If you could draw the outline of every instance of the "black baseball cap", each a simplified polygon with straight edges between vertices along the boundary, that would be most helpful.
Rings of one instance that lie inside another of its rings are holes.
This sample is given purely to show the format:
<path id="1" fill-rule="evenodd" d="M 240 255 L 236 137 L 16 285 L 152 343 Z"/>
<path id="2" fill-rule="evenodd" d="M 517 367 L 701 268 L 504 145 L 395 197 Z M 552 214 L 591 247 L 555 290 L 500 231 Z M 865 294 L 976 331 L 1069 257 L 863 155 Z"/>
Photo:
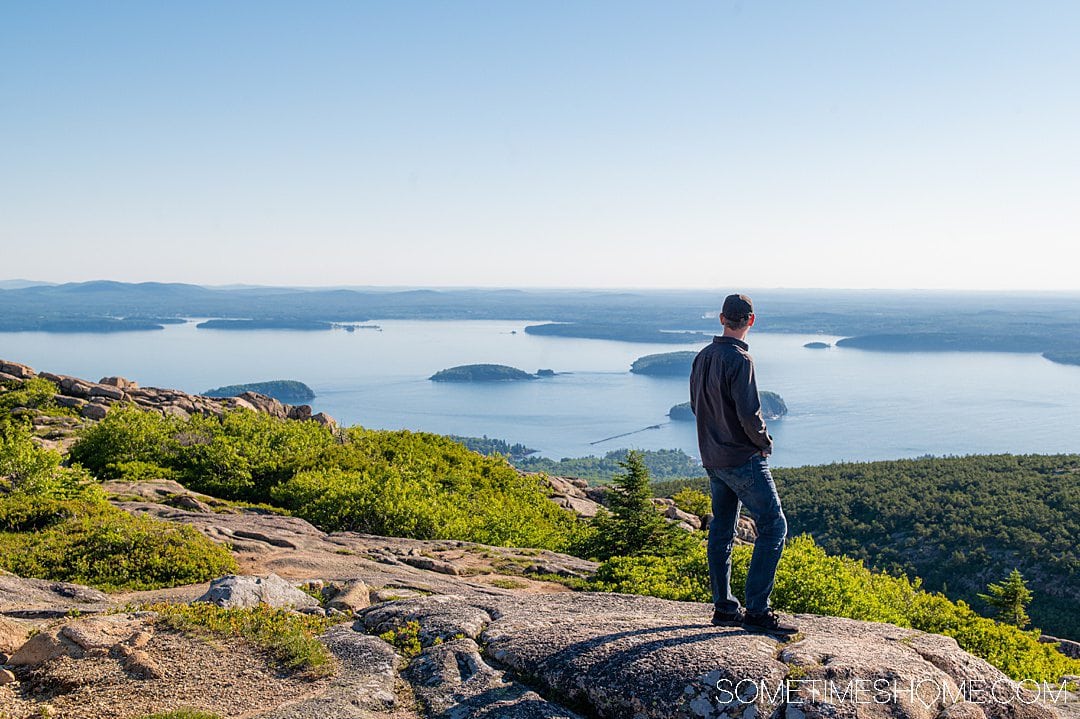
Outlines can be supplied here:
<path id="1" fill-rule="evenodd" d="M 733 294 L 726 297 L 723 304 L 722 313 L 726 318 L 737 321 L 747 317 L 753 313 L 752 301 L 748 296 L 740 294 Z"/>

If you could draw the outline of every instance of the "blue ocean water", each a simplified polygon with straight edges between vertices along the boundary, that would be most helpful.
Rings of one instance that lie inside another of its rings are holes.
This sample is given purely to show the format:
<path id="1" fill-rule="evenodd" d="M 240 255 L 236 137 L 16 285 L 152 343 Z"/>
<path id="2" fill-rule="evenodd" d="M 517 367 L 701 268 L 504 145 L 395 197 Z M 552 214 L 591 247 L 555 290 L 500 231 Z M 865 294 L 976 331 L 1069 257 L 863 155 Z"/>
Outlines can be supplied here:
<path id="1" fill-rule="evenodd" d="M 151 332 L 99 334 L 0 333 L 0 356 L 38 368 L 92 379 L 119 374 L 148 385 L 200 392 L 220 385 L 274 379 L 297 379 L 310 385 L 318 395 L 312 405 L 347 424 L 495 437 L 525 444 L 552 458 L 597 454 L 621 447 L 682 449 L 697 456 L 693 423 L 668 421 L 668 408 L 688 399 L 686 380 L 632 375 L 628 366 L 639 356 L 702 346 L 659 345 L 526 335 L 522 328 L 537 321 L 376 321 L 381 329 L 317 331 L 220 331 L 196 329 L 193 322 Z M 833 342 L 836 337 L 752 333 L 749 338 L 761 388 L 778 392 L 788 404 L 790 415 L 769 425 L 776 442 L 773 464 L 782 466 L 948 454 L 993 453 L 1051 453 L 1080 451 L 1080 367 L 1054 364 L 1033 353 L 881 353 L 841 348 L 814 350 L 802 347 L 810 340 Z M 473 384 L 433 383 L 427 377 L 454 364 L 505 363 L 532 372 L 546 367 L 560 374 L 530 382 Z M 628 436 L 602 442 L 607 437 L 634 432 Z"/>

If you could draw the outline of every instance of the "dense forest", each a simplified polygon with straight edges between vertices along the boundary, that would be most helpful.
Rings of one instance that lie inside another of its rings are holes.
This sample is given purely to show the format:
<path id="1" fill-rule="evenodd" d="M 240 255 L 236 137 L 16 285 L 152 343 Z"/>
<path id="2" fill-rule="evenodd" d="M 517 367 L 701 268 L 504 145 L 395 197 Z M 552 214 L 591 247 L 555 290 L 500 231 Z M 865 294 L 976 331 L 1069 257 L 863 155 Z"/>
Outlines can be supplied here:
<path id="1" fill-rule="evenodd" d="M 592 483 L 607 483 L 623 471 L 621 463 L 625 461 L 629 451 L 625 449 L 611 450 L 602 456 L 591 456 L 554 460 L 543 457 L 525 457 L 511 460 L 515 466 L 526 471 L 543 472 L 555 476 L 568 476 L 585 479 Z M 704 472 L 697 460 L 681 450 L 650 450 L 638 452 L 643 458 L 645 465 L 653 478 L 664 479 L 704 476 Z"/>
<path id="2" fill-rule="evenodd" d="M 857 463 L 772 469 L 793 535 L 809 533 L 826 551 L 859 559 L 878 569 L 921 577 L 926 586 L 985 609 L 986 605 L 977 596 L 990 582 L 1004 579 L 1014 567 L 1020 570 L 1036 594 L 1029 612 L 1034 623 L 1049 632 L 1075 638 L 1080 637 L 1080 618 L 1075 611 L 1080 598 L 1080 455 L 1030 456 L 996 455 Z M 653 489 L 666 497 L 685 485 L 707 490 L 707 479 L 660 482 Z"/>

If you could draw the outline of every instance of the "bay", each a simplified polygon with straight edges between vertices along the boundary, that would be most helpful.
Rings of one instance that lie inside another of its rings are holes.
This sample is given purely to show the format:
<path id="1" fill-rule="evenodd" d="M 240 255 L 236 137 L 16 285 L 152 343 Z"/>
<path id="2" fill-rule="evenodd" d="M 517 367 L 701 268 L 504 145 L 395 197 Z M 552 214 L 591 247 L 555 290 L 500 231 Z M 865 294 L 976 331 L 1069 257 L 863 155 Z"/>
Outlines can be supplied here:
<path id="1" fill-rule="evenodd" d="M 668 408 L 689 398 L 686 379 L 631 375 L 630 362 L 645 354 L 700 348 L 701 344 L 661 345 L 527 335 L 523 327 L 543 321 L 395 321 L 377 321 L 380 329 L 316 331 L 218 331 L 195 328 L 195 321 L 158 331 L 109 334 L 6 333 L 0 336 L 0 357 L 54 372 L 90 378 L 119 374 L 146 385 L 177 388 L 195 393 L 222 385 L 274 379 L 295 379 L 307 383 L 318 394 L 312 405 L 346 424 L 498 438 L 525 444 L 552 458 L 597 454 L 623 447 L 650 449 L 678 448 L 697 456 L 694 424 L 667 420 Z M 752 333 L 749 339 L 761 388 L 778 392 L 788 404 L 790 415 L 769 425 L 777 445 L 773 463 L 782 466 L 937 455 L 984 453 L 1055 453 L 1080 451 L 1080 367 L 1054 364 L 1033 353 L 884 353 L 842 348 L 804 349 L 806 341 L 836 341 L 834 336 Z M 427 378 L 439 369 L 470 363 L 503 363 L 532 372 L 544 367 L 559 373 L 554 377 L 524 382 L 459 384 L 430 382 Z"/>

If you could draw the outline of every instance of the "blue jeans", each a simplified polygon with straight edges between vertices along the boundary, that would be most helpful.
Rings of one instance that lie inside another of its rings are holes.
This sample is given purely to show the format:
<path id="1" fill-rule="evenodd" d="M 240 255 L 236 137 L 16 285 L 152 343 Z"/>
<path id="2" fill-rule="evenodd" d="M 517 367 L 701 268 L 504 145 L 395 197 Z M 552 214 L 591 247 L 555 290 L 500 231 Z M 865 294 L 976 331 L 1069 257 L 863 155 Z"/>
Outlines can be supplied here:
<path id="1" fill-rule="evenodd" d="M 740 606 L 730 587 L 731 558 L 741 504 L 745 506 L 756 523 L 758 536 L 754 546 L 745 587 L 746 611 L 753 613 L 767 612 L 774 584 L 776 568 L 782 553 L 787 533 L 787 522 L 765 457 L 757 455 L 737 467 L 706 469 L 710 479 L 713 519 L 710 524 L 707 551 L 713 603 L 718 611 L 734 613 Z"/>

